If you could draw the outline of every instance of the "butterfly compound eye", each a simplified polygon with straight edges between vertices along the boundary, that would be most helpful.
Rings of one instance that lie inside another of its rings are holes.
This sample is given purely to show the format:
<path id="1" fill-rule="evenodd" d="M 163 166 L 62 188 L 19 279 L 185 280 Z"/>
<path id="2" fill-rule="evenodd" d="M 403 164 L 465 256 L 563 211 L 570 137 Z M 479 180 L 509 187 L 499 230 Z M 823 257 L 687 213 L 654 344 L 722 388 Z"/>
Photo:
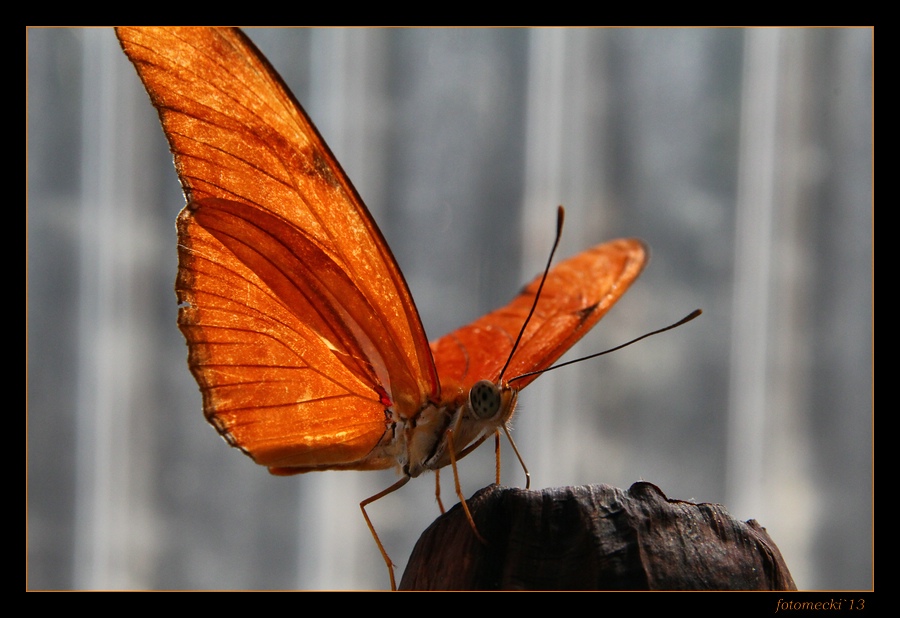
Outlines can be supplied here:
<path id="1" fill-rule="evenodd" d="M 491 418 L 495 416 L 500 408 L 501 402 L 500 390 L 498 386 L 487 380 L 481 380 L 472 386 L 470 390 L 469 397 L 470 406 L 476 417 L 483 420 Z"/>

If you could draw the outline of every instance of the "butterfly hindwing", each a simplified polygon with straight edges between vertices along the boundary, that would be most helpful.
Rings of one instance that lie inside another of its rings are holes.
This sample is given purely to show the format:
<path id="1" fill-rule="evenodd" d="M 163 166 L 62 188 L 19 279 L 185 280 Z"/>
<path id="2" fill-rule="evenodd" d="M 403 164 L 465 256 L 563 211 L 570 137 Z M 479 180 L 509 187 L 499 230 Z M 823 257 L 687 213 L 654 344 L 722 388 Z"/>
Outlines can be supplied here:
<path id="1" fill-rule="evenodd" d="M 648 251 L 642 241 L 635 239 L 620 239 L 592 248 L 558 264 L 549 272 L 533 315 L 503 377 L 507 380 L 524 373 L 543 370 L 550 366 L 596 324 L 628 288 L 641 272 L 647 260 Z M 497 380 L 534 302 L 541 278 L 537 278 L 530 283 L 508 304 L 448 334 L 431 344 L 445 399 L 456 393 L 466 393 L 474 382 L 482 379 Z M 531 376 L 515 381 L 514 388 L 522 389 L 538 376 Z"/>

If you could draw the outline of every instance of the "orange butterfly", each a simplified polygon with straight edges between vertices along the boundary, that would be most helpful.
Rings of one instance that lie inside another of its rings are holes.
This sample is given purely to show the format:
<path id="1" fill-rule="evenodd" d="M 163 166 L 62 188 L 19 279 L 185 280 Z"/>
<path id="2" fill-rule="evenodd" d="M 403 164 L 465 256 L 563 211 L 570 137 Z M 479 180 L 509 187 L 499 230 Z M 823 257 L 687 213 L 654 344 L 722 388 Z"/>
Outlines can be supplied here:
<path id="1" fill-rule="evenodd" d="M 177 219 L 179 265 L 175 291 L 181 305 L 178 322 L 189 346 L 188 363 L 201 389 L 205 416 L 228 442 L 277 475 L 336 469 L 369 470 L 396 467 L 403 478 L 360 506 L 395 583 L 391 564 L 364 507 L 424 472 L 452 464 L 503 428 L 512 415 L 518 394 L 537 375 L 519 376 L 548 368 L 605 314 L 641 272 L 648 255 L 640 240 L 626 239 L 599 245 L 557 265 L 547 276 L 534 307 L 541 278 L 534 280 L 511 303 L 429 344 L 406 282 L 377 225 L 318 132 L 277 73 L 250 40 L 238 29 L 188 28 L 118 28 L 117 35 L 158 110 L 188 203 Z"/>

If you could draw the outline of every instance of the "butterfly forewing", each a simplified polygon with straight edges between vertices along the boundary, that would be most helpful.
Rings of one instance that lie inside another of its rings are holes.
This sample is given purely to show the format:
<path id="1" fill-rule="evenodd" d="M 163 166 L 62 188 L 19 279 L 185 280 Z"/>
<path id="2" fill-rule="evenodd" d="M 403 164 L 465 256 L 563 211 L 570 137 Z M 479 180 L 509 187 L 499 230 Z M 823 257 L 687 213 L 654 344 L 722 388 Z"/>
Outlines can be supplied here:
<path id="1" fill-rule="evenodd" d="M 438 398 L 438 383 L 428 343 L 408 288 L 379 230 L 340 167 L 289 90 L 251 42 L 237 29 L 181 28 L 119 28 L 116 33 L 158 109 L 189 204 L 179 217 L 179 271 L 176 288 L 182 307 L 178 322 L 188 341 L 190 366 L 202 389 L 206 416 L 232 442 L 266 466 L 383 468 L 391 463 L 372 451 L 386 430 L 385 409 L 390 406 L 399 416 L 416 414 L 426 400 Z"/>

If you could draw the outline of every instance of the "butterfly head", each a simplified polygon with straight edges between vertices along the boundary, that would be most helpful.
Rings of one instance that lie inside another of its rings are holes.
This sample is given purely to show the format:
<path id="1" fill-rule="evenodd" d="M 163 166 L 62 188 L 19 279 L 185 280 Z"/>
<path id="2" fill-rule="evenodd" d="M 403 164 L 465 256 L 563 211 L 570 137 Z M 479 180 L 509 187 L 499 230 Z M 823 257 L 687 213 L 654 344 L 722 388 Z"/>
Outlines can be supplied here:
<path id="1" fill-rule="evenodd" d="M 459 409 L 452 425 L 455 436 L 456 449 L 460 456 L 466 454 L 486 438 L 498 431 L 511 417 L 515 409 L 519 389 L 512 388 L 506 383 L 487 380 L 479 380 L 470 388 L 466 402 Z"/>
<path id="2" fill-rule="evenodd" d="M 414 423 L 404 423 L 404 441 L 407 445 L 408 456 L 404 458 L 408 463 L 404 472 L 414 477 L 426 469 L 437 469 L 451 464 L 451 449 L 456 460 L 466 456 L 486 439 L 500 429 L 513 415 L 519 391 L 505 384 L 482 380 L 471 386 L 467 397 L 450 400 L 441 405 L 430 405 L 419 412 Z"/>

